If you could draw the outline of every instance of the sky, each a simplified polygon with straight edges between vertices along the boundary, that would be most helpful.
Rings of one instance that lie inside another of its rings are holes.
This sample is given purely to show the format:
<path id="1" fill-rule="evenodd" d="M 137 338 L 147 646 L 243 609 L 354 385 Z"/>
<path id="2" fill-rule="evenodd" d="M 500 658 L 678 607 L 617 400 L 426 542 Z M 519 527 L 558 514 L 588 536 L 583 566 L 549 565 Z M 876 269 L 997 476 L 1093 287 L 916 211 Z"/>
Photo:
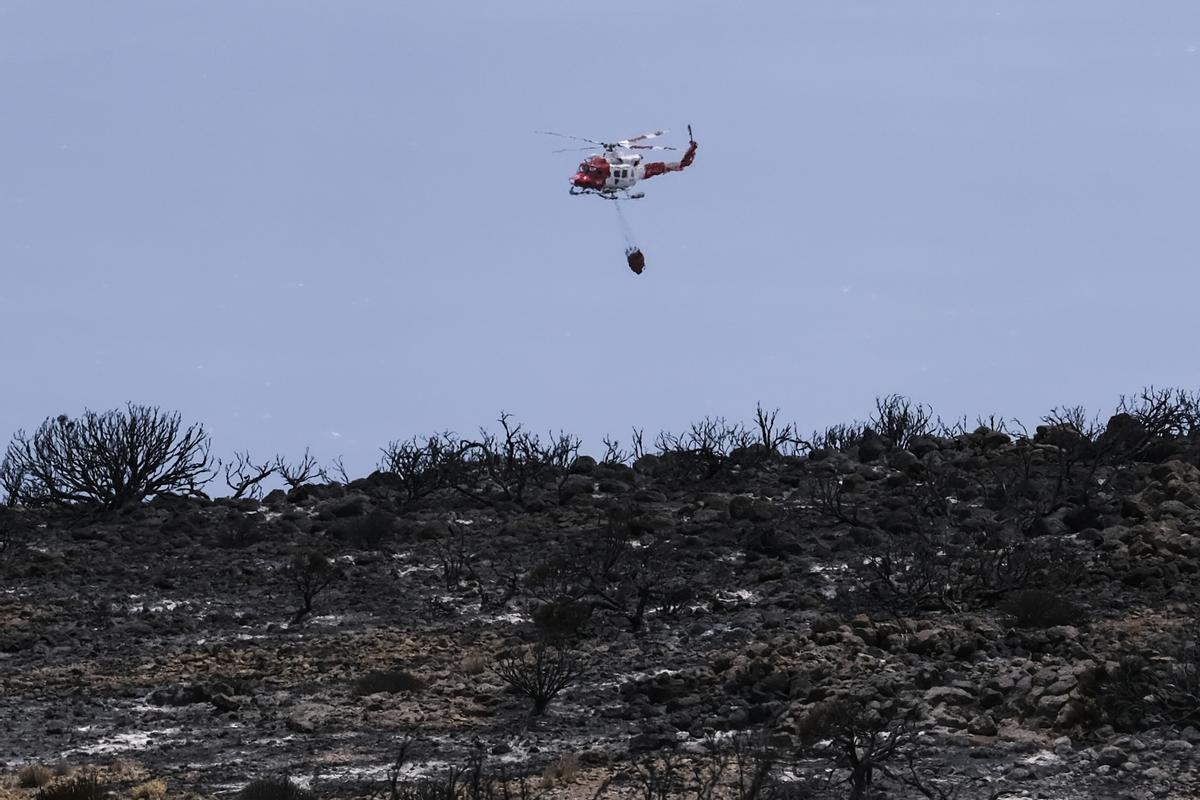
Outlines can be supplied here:
<path id="1" fill-rule="evenodd" d="M 387 442 L 444 430 L 473 433 L 505 411 L 534 431 L 568 430 L 598 455 L 602 436 L 681 429 L 707 415 L 749 421 L 758 402 L 807 431 L 870 415 L 876 397 L 898 392 L 949 418 L 994 414 L 1033 422 L 1057 405 L 1109 412 L 1120 397 L 1148 385 L 1200 388 L 1195 361 L 1200 144 L 1200 3 L 1093 0 L 662 1 L 612 6 L 560 1 L 199 0 L 0 0 L 0 444 L 52 416 L 145 403 L 204 424 L 217 455 L 341 457 L 351 477 L 371 472 Z M 539 129 L 610 141 L 665 127 L 667 143 L 683 147 L 689 123 L 700 146 L 693 167 L 642 184 L 646 197 L 623 205 L 648 265 L 640 277 L 627 270 L 616 214 L 605 199 L 568 196 L 568 180 L 581 157 Z"/>

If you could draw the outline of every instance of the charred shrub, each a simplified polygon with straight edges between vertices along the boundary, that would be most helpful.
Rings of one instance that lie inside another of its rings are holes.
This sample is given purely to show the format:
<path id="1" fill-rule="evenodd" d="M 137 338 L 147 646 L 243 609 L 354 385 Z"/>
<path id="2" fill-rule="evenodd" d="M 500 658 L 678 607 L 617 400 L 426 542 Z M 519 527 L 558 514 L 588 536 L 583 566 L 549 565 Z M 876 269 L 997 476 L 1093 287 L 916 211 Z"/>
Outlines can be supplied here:
<path id="1" fill-rule="evenodd" d="M 219 547 L 231 549 L 238 549 L 247 547 L 262 540 L 262 533 L 255 517 L 230 510 L 223 521 L 216 535 L 216 542 Z"/>
<path id="2" fill-rule="evenodd" d="M 829 759 L 851 787 L 848 796 L 852 800 L 861 800 L 869 796 L 876 781 L 881 777 L 896 779 L 889 767 L 889 762 L 905 760 L 913 753 L 916 742 L 915 713 L 893 708 L 875 709 L 866 704 L 846 699 L 825 701 L 814 706 L 800 719 L 798 732 L 802 750 L 813 755 Z"/>
<path id="3" fill-rule="evenodd" d="M 393 694 L 405 692 L 417 693 L 425 690 L 428 686 L 423 680 L 407 671 L 401 670 L 383 670 L 371 672 L 355 681 L 352 690 L 353 696 L 363 696 L 378 693 L 384 693 Z"/>
<path id="4" fill-rule="evenodd" d="M 1012 592 L 1000 603 L 999 608 L 1002 612 L 1013 617 L 1018 627 L 1051 627 L 1061 625 L 1077 625 L 1084 621 L 1083 608 L 1052 591 L 1036 589 L 1023 589 Z"/>
<path id="5" fill-rule="evenodd" d="M 1179 451 L 1179 445 L 1185 442 L 1200 428 L 1200 396 L 1180 389 L 1159 389 L 1152 386 L 1143 388 L 1137 395 L 1122 397 L 1101 438 L 1113 461 L 1161 461 L 1171 457 Z"/>
<path id="6" fill-rule="evenodd" d="M 479 439 L 461 442 L 450 479 L 452 486 L 461 493 L 480 501 L 491 503 L 501 500 L 524 504 L 529 489 L 549 480 L 564 481 L 570 466 L 577 456 L 581 442 L 577 437 L 561 431 L 549 434 L 546 440 L 515 422 L 510 414 L 502 412 L 499 418 L 502 433 L 496 434 L 481 428 Z"/>
<path id="7" fill-rule="evenodd" d="M 582 670 L 577 657 L 567 649 L 540 642 L 530 647 L 501 654 L 489 669 L 513 688 L 533 701 L 532 715 L 541 716 L 554 697 L 575 682 Z"/>
<path id="8" fill-rule="evenodd" d="M 1153 691 L 1156 681 L 1148 661 L 1138 654 L 1128 654 L 1121 657 L 1113 667 L 1102 667 L 1080 683 L 1081 694 L 1089 700 L 1089 725 L 1111 724 L 1118 731 L 1135 731 L 1146 727 L 1154 716 Z"/>
<path id="9" fill-rule="evenodd" d="M 870 419 L 870 426 L 875 432 L 889 440 L 899 449 L 907 449 L 914 437 L 929 434 L 933 429 L 933 417 L 931 407 L 913 401 L 901 395 L 894 394 L 876 399 L 876 411 Z"/>
<path id="10" fill-rule="evenodd" d="M 333 562 L 321 553 L 313 550 L 301 550 L 294 555 L 284 571 L 286 579 L 299 597 L 300 605 L 293 618 L 296 622 L 312 612 L 314 598 L 341 577 L 341 572 Z"/>
<path id="11" fill-rule="evenodd" d="M 404 743 L 391 768 L 387 771 L 382 788 L 371 795 L 389 800 L 533 800 L 542 794 L 535 794 L 524 777 L 512 778 L 501 768 L 495 771 L 485 768 L 483 755 L 477 752 L 461 764 L 453 764 L 438 772 L 432 772 L 419 777 L 403 777 L 409 743 Z"/>
<path id="12" fill-rule="evenodd" d="M 839 424 L 828 427 L 821 431 L 814 431 L 808 444 L 810 451 L 828 451 L 843 452 L 861 443 L 864 428 L 862 424 L 856 422 L 847 424 Z"/>
<path id="13" fill-rule="evenodd" d="M 108 787 L 100 783 L 95 775 L 80 776 L 67 780 L 45 785 L 36 793 L 37 800 L 103 800 L 108 791 Z"/>
<path id="14" fill-rule="evenodd" d="M 655 476 L 669 482 L 684 482 L 694 480 L 707 480 L 716 477 L 729 463 L 732 451 L 745 448 L 755 443 L 755 436 L 739 423 L 728 423 L 724 417 L 706 418 L 691 425 L 688 431 L 681 434 L 661 432 L 655 442 L 661 461 Z"/>
<path id="15" fill-rule="evenodd" d="M 411 508 L 426 496 L 448 485 L 462 452 L 462 445 L 452 433 L 446 432 L 422 438 L 415 437 L 405 441 L 393 441 L 383 448 L 379 469 L 395 476 L 403 495 L 401 502 L 404 507 Z"/>
<path id="16" fill-rule="evenodd" d="M 302 788 L 286 777 L 280 776 L 256 779 L 247 784 L 238 794 L 239 800 L 316 800 L 316 793 Z"/>
<path id="17" fill-rule="evenodd" d="M 1135 731 L 1166 724 L 1182 728 L 1200 724 L 1200 617 L 1191 617 L 1175 630 L 1168 633 L 1156 643 L 1157 656 L 1151 659 L 1139 654 L 1128 654 L 1119 659 L 1115 667 L 1102 668 L 1086 683 L 1081 680 L 1080 687 L 1091 704 L 1092 724 L 1108 723 L 1120 731 Z"/>
<path id="18" fill-rule="evenodd" d="M 693 582 L 682 579 L 672 579 L 664 582 L 661 589 L 655 597 L 656 606 L 662 613 L 672 616 L 680 614 L 690 605 L 697 600 L 697 594 Z"/>
<path id="19" fill-rule="evenodd" d="M 199 423 L 182 429 L 180 415 L 130 403 L 125 408 L 98 413 L 89 410 L 76 420 L 63 415 L 46 419 L 32 436 L 20 429 L 9 443 L 0 471 L 10 500 L 26 505 L 94 503 L 111 510 L 165 492 L 194 496 L 215 475 L 209 457 L 210 438 Z"/>

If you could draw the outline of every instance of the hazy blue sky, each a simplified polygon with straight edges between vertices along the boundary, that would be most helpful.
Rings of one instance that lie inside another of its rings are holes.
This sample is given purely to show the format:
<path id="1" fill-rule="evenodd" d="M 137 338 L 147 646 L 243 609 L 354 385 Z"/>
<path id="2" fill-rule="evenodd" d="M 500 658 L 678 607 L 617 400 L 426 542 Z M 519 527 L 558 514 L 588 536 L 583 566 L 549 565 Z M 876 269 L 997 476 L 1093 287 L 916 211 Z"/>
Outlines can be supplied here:
<path id="1" fill-rule="evenodd" d="M 0 0 L 0 328 L 3 338 L 0 442 L 52 415 L 138 402 L 159 405 L 206 424 L 218 453 L 343 455 L 352 474 L 366 474 L 387 440 L 447 428 L 468 433 L 506 409 L 537 429 L 568 428 L 597 450 L 602 433 L 681 428 L 706 414 L 746 419 L 760 400 L 808 429 L 869 414 L 875 395 L 903 392 L 950 417 L 996 412 L 1032 420 L 1060 403 L 1110 409 L 1120 395 L 1150 383 L 1196 388 L 1200 142 L 1200 2 L 1068 0 L 585 3 L 550 0 L 454 2 L 123 2 Z M 566 194 L 577 160 L 538 128 L 609 140 L 664 126 L 683 145 L 689 121 L 701 146 L 693 169 L 645 183 L 646 199 L 625 206 L 649 265 L 640 278 L 626 269 L 614 210 L 603 200 Z"/>

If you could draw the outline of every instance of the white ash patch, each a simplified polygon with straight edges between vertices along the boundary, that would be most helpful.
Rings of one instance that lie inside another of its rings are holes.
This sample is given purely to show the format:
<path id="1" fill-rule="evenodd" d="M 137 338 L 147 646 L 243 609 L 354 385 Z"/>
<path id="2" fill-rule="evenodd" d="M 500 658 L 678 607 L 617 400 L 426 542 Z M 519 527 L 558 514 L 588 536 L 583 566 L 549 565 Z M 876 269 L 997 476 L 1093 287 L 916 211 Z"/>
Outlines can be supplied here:
<path id="1" fill-rule="evenodd" d="M 104 737 L 92 744 L 65 751 L 61 754 L 64 758 L 74 755 L 93 755 L 110 754 L 145 748 L 177 737 L 181 730 L 179 727 L 117 733 Z M 87 732 L 91 726 L 76 729 L 80 732 Z"/>
<path id="2" fill-rule="evenodd" d="M 1041 765 L 1058 764 L 1064 761 L 1059 755 L 1049 750 L 1041 750 L 1021 759 L 1020 763 L 1027 765 Z"/>
<path id="3" fill-rule="evenodd" d="M 130 594 L 127 599 L 134 601 L 123 606 L 114 605 L 115 609 L 123 611 L 128 614 L 137 615 L 154 614 L 173 611 L 182 606 L 191 606 L 189 602 L 167 599 L 147 601 L 142 599 L 145 595 L 137 594 Z"/>
<path id="4" fill-rule="evenodd" d="M 395 573 L 396 577 L 404 577 L 416 572 L 437 572 L 439 568 L 433 565 L 418 562 L 403 566 L 397 569 Z M 392 560 L 400 562 L 406 562 L 413 558 L 414 554 L 410 551 L 392 554 Z"/>
<path id="5" fill-rule="evenodd" d="M 680 673 L 681 669 L 660 668 L 660 669 L 645 671 L 637 671 L 620 674 L 612 679 L 595 684 L 595 688 L 601 690 L 611 688 L 615 688 L 628 683 L 666 675 L 672 675 Z"/>
<path id="6" fill-rule="evenodd" d="M 531 622 L 532 618 L 528 614 L 515 611 L 508 611 L 479 617 L 480 622 L 489 623 L 494 623 L 498 622 L 516 625 Z"/>
<path id="7" fill-rule="evenodd" d="M 743 604 L 755 605 L 761 598 L 758 594 L 748 589 L 743 588 L 730 591 L 722 591 L 718 592 L 714 595 L 714 599 L 724 604 Z"/>

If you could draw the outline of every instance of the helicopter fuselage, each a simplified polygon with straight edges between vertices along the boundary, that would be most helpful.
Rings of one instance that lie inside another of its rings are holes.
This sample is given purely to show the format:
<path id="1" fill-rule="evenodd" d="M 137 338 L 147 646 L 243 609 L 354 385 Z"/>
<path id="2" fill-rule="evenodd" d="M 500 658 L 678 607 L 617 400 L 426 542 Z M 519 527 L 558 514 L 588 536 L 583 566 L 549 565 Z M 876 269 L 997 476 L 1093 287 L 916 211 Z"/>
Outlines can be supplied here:
<path id="1" fill-rule="evenodd" d="M 626 191 L 644 176 L 644 168 L 641 163 L 642 157 L 638 154 L 611 154 L 607 156 L 601 155 L 594 155 L 580 163 L 578 171 L 570 180 L 572 187 L 572 193 L 595 192 L 603 194 L 614 194 L 618 192 Z"/>

